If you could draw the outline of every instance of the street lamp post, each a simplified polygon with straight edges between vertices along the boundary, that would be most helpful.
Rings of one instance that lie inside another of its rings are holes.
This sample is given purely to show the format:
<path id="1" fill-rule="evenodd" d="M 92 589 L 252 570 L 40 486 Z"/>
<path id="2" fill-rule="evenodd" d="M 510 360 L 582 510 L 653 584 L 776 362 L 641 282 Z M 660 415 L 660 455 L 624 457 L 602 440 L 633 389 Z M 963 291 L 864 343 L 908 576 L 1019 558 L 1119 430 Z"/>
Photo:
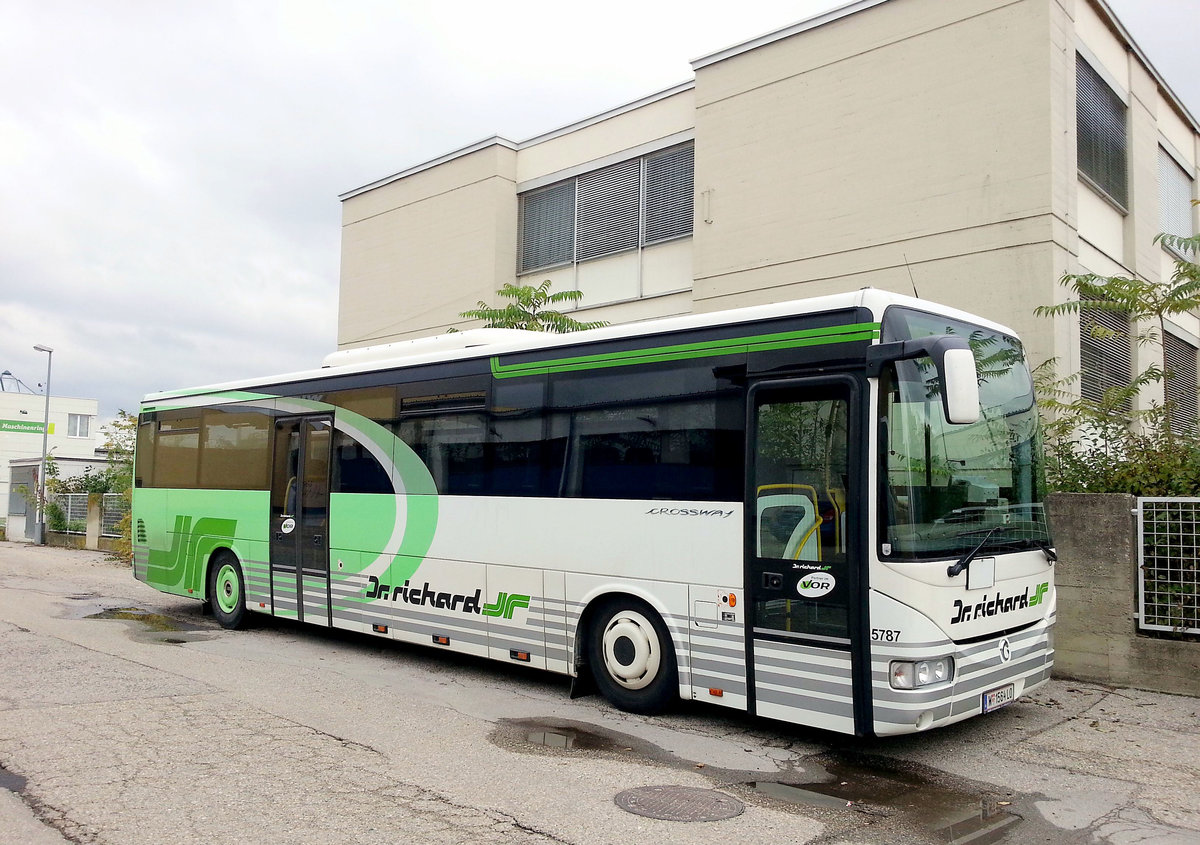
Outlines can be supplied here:
<path id="1" fill-rule="evenodd" d="M 39 344 L 32 347 L 37 351 L 47 353 L 47 373 L 45 387 L 45 407 L 42 452 L 39 470 L 39 485 L 36 514 L 35 532 L 33 540 L 35 544 L 45 545 L 46 541 L 45 532 L 45 487 L 50 405 L 50 380 L 53 348 Z"/>

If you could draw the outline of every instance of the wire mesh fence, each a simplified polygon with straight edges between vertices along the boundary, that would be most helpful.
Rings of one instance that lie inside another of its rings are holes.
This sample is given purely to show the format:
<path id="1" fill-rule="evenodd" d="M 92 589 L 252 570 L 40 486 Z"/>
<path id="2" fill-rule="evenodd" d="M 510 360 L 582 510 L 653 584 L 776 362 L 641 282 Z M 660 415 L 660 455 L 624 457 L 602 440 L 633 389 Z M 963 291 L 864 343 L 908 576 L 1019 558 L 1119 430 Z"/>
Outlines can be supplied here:
<path id="1" fill-rule="evenodd" d="M 1142 630 L 1200 634 L 1200 515 L 1200 498 L 1139 498 L 1138 504 L 1139 574 L 1138 582 L 1139 604 L 1139 626 Z"/>
<path id="2" fill-rule="evenodd" d="M 117 493 L 105 493 L 102 498 L 101 505 L 101 536 L 108 537 L 119 537 L 121 532 L 118 527 L 118 523 L 129 511 L 129 506 L 123 494 Z"/>
<path id="3" fill-rule="evenodd" d="M 86 534 L 88 503 L 88 493 L 64 493 L 47 496 L 47 522 L 50 530 L 62 531 L 71 534 Z M 61 519 L 50 509 L 55 506 L 61 511 Z"/>

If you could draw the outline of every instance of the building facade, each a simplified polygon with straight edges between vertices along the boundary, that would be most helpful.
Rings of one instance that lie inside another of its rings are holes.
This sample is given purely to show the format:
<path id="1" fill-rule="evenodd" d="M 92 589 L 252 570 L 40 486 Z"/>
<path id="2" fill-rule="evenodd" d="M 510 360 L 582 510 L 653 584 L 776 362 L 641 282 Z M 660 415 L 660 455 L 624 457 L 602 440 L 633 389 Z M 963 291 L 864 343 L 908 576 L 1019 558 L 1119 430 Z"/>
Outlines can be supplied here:
<path id="1" fill-rule="evenodd" d="M 25 515 L 34 513 L 26 494 L 20 489 L 34 490 L 37 486 L 46 417 L 45 396 L 33 393 L 0 391 L 0 501 L 6 506 L 8 539 L 25 539 Z M 102 443 L 97 430 L 98 400 L 52 396 L 49 409 L 49 432 L 46 442 L 48 452 L 55 460 L 62 478 L 81 473 L 84 466 L 105 465 L 105 459 L 96 460 L 97 447 Z"/>
<path id="2" fill-rule="evenodd" d="M 464 323 L 458 313 L 494 297 L 502 284 L 553 281 L 555 289 L 582 290 L 579 319 L 623 322 L 801 298 L 872 286 L 942 302 L 1011 325 L 1021 334 L 1035 362 L 1056 357 L 1060 373 L 1084 372 L 1081 390 L 1094 393 L 1142 368 L 1157 350 L 1097 340 L 1074 318 L 1037 318 L 1033 308 L 1072 296 L 1058 281 L 1064 273 L 1125 274 L 1153 281 L 1169 279 L 1176 255 L 1154 241 L 1157 233 L 1195 234 L 1200 126 L 1102 0 L 863 0 L 695 61 L 693 81 L 518 144 L 497 136 L 344 194 L 338 345 L 343 349 L 427 336 Z M 1194 421 L 1200 320 L 1181 316 L 1167 329 L 1176 396 L 1191 397 L 1187 412 Z"/>

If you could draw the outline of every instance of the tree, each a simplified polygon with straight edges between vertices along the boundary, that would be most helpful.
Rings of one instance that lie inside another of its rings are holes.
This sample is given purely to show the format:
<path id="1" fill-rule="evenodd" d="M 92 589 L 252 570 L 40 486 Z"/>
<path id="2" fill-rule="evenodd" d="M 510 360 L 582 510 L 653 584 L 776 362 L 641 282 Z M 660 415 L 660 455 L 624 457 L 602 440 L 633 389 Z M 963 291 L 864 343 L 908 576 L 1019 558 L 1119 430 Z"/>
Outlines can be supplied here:
<path id="1" fill-rule="evenodd" d="M 101 429 L 105 436 L 104 445 L 108 452 L 109 464 L 103 473 L 106 477 L 107 492 L 118 492 L 122 494 L 125 505 L 125 513 L 115 526 L 121 535 L 114 544 L 113 555 L 127 562 L 132 560 L 131 516 L 134 448 L 136 440 L 138 420 L 136 415 L 131 414 L 122 409 L 118 411 L 117 418 Z"/>
<path id="2" fill-rule="evenodd" d="M 1200 250 L 1200 235 L 1188 237 L 1160 234 L 1155 240 L 1176 252 L 1175 268 L 1169 281 L 1155 282 L 1121 276 L 1102 277 L 1096 274 L 1067 274 L 1059 281 L 1077 296 L 1069 302 L 1035 308 L 1035 315 L 1049 317 L 1095 311 L 1120 313 L 1130 321 L 1132 341 L 1139 347 L 1157 347 L 1156 360 L 1134 376 L 1128 385 L 1109 387 L 1098 402 L 1075 397 L 1070 387 L 1080 376 L 1057 377 L 1052 359 L 1041 366 L 1036 374 L 1047 439 L 1047 478 L 1052 488 L 1072 492 L 1125 492 L 1143 496 L 1200 494 L 1200 441 L 1193 430 L 1178 432 L 1172 425 L 1173 400 L 1167 399 L 1140 410 L 1128 411 L 1136 394 L 1147 385 L 1164 384 L 1172 374 L 1166 359 L 1164 340 L 1167 318 L 1200 310 L 1200 265 L 1193 260 Z M 1093 320 L 1083 329 L 1098 339 L 1113 339 L 1121 334 Z"/>
<path id="3" fill-rule="evenodd" d="M 483 320 L 486 328 L 510 328 L 558 333 L 567 333 L 603 327 L 609 324 L 605 321 L 578 321 L 551 308 L 546 307 L 568 302 L 577 302 L 583 298 L 583 292 L 576 290 L 550 292 L 551 280 L 545 280 L 539 286 L 506 284 L 496 293 L 500 298 L 512 300 L 506 305 L 494 308 L 483 301 L 478 301 L 478 307 L 460 313 L 463 318 Z"/>

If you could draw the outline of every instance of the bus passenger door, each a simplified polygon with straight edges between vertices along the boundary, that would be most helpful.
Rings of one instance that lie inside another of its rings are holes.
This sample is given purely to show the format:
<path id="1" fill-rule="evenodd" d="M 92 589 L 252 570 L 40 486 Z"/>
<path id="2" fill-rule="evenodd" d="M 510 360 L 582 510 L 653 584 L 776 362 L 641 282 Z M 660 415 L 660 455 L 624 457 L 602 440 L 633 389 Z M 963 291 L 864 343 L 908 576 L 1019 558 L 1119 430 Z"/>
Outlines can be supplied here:
<path id="1" fill-rule="evenodd" d="M 270 543 L 273 614 L 325 626 L 331 625 L 328 539 L 332 416 L 325 415 L 278 419 L 275 424 L 274 456 L 271 495 L 271 528 Z"/>
<path id="2" fill-rule="evenodd" d="M 854 677 L 862 659 L 852 647 L 865 598 L 858 553 L 861 520 L 859 478 L 862 437 L 859 417 L 859 382 L 849 377 L 827 377 L 758 383 L 751 388 L 748 406 L 747 575 L 750 674 L 756 714 L 830 730 L 855 732 L 856 699 L 863 698 Z"/>

